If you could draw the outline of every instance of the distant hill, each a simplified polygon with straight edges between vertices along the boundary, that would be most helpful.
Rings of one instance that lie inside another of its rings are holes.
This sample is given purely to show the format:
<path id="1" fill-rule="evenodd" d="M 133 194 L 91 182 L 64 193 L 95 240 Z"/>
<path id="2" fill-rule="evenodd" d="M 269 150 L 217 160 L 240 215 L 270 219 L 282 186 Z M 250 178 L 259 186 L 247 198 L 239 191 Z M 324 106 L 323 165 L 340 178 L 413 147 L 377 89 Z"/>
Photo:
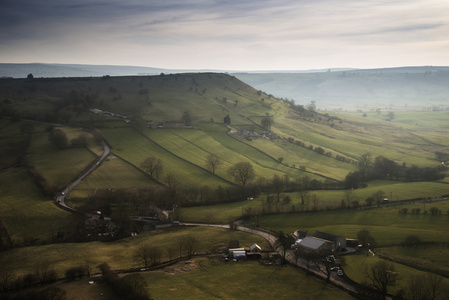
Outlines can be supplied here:
<path id="1" fill-rule="evenodd" d="M 411 67 L 355 70 L 303 73 L 244 73 L 234 74 L 236 77 L 255 88 L 282 98 L 293 99 L 298 104 L 305 104 L 315 101 L 318 108 L 323 109 L 347 109 L 351 107 L 357 107 L 361 109 L 372 108 L 411 109 L 416 108 L 448 107 L 449 99 L 449 67 Z"/>
<path id="2" fill-rule="evenodd" d="M 408 67 L 373 69 L 332 69 L 285 71 L 251 71 L 238 73 L 231 71 L 226 71 L 256 89 L 281 98 L 292 99 L 298 104 L 305 105 L 314 100 L 318 109 L 327 110 L 352 110 L 359 109 L 364 111 L 377 108 L 398 110 L 411 109 L 423 109 L 431 110 L 448 108 L 449 100 L 449 67 L 421 66 L 423 67 Z M 72 77 L 128 76 L 169 74 L 206 72 L 223 73 L 223 70 L 181 70 L 131 66 L 56 64 L 31 63 L 27 64 L 8 64 L 2 63 L 0 67 L 0 77 L 24 78 L 31 73 L 35 78 Z"/>
<path id="3" fill-rule="evenodd" d="M 0 63 L 0 77 L 26 78 L 30 72 L 35 77 L 84 77 L 88 77 L 92 76 L 96 77 L 106 75 L 114 76 L 137 75 L 153 75 L 168 71 L 165 69 L 144 67 L 126 66 L 96 65 L 57 64 L 29 63 L 22 64 L 6 63 Z"/>

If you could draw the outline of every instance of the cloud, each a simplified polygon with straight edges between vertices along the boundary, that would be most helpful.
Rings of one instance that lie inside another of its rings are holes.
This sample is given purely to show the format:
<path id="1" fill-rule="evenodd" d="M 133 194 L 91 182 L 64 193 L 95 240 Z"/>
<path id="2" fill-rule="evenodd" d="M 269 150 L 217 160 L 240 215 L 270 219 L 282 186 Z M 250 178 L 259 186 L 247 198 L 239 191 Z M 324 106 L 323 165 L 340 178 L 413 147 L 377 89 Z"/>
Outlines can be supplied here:
<path id="1" fill-rule="evenodd" d="M 446 13 L 449 9 L 448 1 L 429 0 L 389 1 L 374 0 L 366 1 L 344 0 L 339 1 L 323 0 L 290 1 L 286 0 L 246 0 L 236 1 L 214 0 L 177 0 L 155 1 L 134 0 L 124 1 L 100 0 L 91 1 L 85 0 L 74 1 L 46 0 L 39 1 L 23 0 L 3 0 L 0 15 L 0 50 L 4 55 L 2 60 L 41 61 L 53 58 L 60 62 L 113 63 L 157 65 L 161 67 L 178 67 L 221 68 L 225 66 L 247 68 L 302 68 L 305 63 L 318 66 L 325 62 L 332 66 L 353 61 L 360 63 L 375 49 L 389 55 L 378 59 L 379 63 L 389 62 L 390 65 L 408 63 L 397 54 L 404 51 L 413 52 L 413 59 L 419 58 L 420 51 L 432 51 L 442 63 L 449 64 L 447 56 L 442 55 L 442 49 L 448 45 L 449 27 Z M 419 45 L 416 50 L 407 48 L 410 44 Z M 428 55 L 422 55 L 423 59 L 428 59 Z M 368 61 L 374 62 L 372 56 Z"/>

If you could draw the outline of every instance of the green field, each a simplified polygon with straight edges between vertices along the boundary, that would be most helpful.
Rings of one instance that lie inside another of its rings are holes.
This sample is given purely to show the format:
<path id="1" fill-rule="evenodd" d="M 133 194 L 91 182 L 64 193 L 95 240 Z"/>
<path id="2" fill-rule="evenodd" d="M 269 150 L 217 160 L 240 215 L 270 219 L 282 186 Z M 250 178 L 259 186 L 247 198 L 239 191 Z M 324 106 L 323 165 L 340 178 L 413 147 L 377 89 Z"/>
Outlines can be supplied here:
<path id="1" fill-rule="evenodd" d="M 366 256 L 366 253 L 358 253 L 360 254 L 346 256 L 346 261 L 347 265 L 344 269 L 347 275 L 353 280 L 359 283 L 362 283 L 368 281 L 364 273 L 366 268 L 377 261 L 379 260 L 378 256 L 371 256 L 373 255 Z M 394 296 L 398 291 L 402 289 L 406 292 L 408 291 L 408 282 L 412 276 L 421 275 L 425 274 L 425 272 L 397 263 L 393 263 L 394 267 L 398 275 L 398 279 L 395 286 L 388 288 L 388 292 Z M 443 278 L 443 285 L 449 286 L 449 278 Z M 442 297 L 437 299 L 444 299 L 446 291 L 443 290 Z"/>
<path id="2" fill-rule="evenodd" d="M 85 198 L 94 193 L 96 189 L 143 189 L 155 186 L 156 184 L 150 177 L 144 174 L 141 170 L 113 155 L 111 155 L 103 162 L 101 166 L 97 169 L 77 186 L 70 194 L 70 198 L 77 197 Z"/>
<path id="3" fill-rule="evenodd" d="M 0 265 L 9 270 L 16 276 L 33 271 L 36 265 L 36 257 L 39 257 L 39 261 L 49 261 L 60 277 L 64 277 L 67 268 L 88 264 L 92 269 L 93 274 L 100 271 L 96 267 L 103 262 L 108 263 L 112 269 L 125 269 L 143 266 L 143 263 L 135 258 L 135 251 L 141 244 L 148 243 L 162 247 L 162 261 L 170 259 L 168 249 L 174 250 L 173 258 L 179 257 L 179 249 L 178 242 L 181 237 L 188 234 L 195 236 L 198 242 L 195 252 L 200 253 L 215 253 L 226 252 L 229 240 L 239 240 L 241 246 L 248 247 L 255 243 L 266 249 L 271 249 L 266 241 L 258 236 L 238 231 L 234 231 L 209 227 L 195 227 L 191 228 L 176 228 L 152 231 L 147 231 L 135 237 L 126 238 L 112 242 L 67 243 L 15 248 L 0 255 Z"/>
<path id="4" fill-rule="evenodd" d="M 445 213 L 435 216 L 428 214 L 413 215 L 409 213 L 405 215 L 399 213 L 400 206 L 359 211 L 349 210 L 343 210 L 324 212 L 314 212 L 294 214 L 285 214 L 265 216 L 260 218 L 260 226 L 286 232 L 292 232 L 296 230 L 308 231 L 310 235 L 317 231 L 328 232 L 336 235 L 340 235 L 349 238 L 356 238 L 357 232 L 363 229 L 367 229 L 377 241 L 379 247 L 394 245 L 398 245 L 405 240 L 406 235 L 416 234 L 424 241 L 444 242 L 449 243 L 449 236 L 446 229 L 449 224 L 449 215 Z M 435 203 L 431 206 L 439 207 L 446 213 L 448 206 L 448 201 L 439 203 Z M 416 205 L 408 205 L 410 209 Z"/>
<path id="5" fill-rule="evenodd" d="M 449 263 L 448 259 L 449 251 L 449 247 L 445 244 L 435 243 L 437 244 L 425 244 L 410 246 L 402 246 L 386 247 L 378 249 L 377 252 L 381 255 L 386 256 L 394 260 L 407 265 L 412 265 L 424 270 L 441 270 L 449 274 Z"/>
<path id="6" fill-rule="evenodd" d="M 155 299 L 240 299 L 245 298 L 268 299 L 355 299 L 349 295 L 333 286 L 290 266 L 264 266 L 256 262 L 230 263 L 226 264 L 215 258 L 209 259 L 196 259 L 187 265 L 183 263 L 158 271 L 142 273 L 147 281 L 150 295 Z"/>
<path id="7" fill-rule="evenodd" d="M 33 135 L 30 146 L 28 156 L 31 165 L 41 174 L 42 174 L 49 184 L 55 186 L 59 189 L 63 188 L 78 177 L 97 157 L 97 156 L 85 148 L 72 148 L 61 150 L 55 148 L 49 141 L 48 133 L 41 133 Z"/>
<path id="8" fill-rule="evenodd" d="M 18 246 L 30 243 L 31 240 L 37 239 L 37 243 L 50 240 L 57 232 L 59 228 L 67 224 L 67 219 L 71 214 L 56 207 L 53 201 L 43 196 L 41 191 L 29 173 L 19 168 L 11 168 L 7 170 L 0 171 L 0 180 L 1 184 L 0 195 L 0 217 L 7 229 L 14 243 Z"/>
<path id="9" fill-rule="evenodd" d="M 390 198 L 394 201 L 427 197 L 435 197 L 449 194 L 449 184 L 440 182 L 398 183 L 400 182 L 374 181 L 366 188 L 353 190 L 351 194 L 351 201 L 359 201 L 360 205 L 365 205 L 365 199 L 369 197 L 374 193 L 380 190 L 384 191 L 386 197 Z M 266 195 L 264 194 L 252 200 L 247 200 L 235 203 L 223 204 L 182 208 L 181 220 L 191 222 L 208 220 L 215 223 L 225 223 L 232 219 L 240 217 L 245 209 L 250 207 L 255 210 L 261 212 L 264 207 L 266 213 L 268 210 L 266 200 Z M 345 199 L 345 191 L 341 190 L 330 190 L 328 191 L 312 191 L 311 194 L 316 196 L 316 200 L 310 200 L 302 207 L 299 193 L 283 193 L 281 198 L 287 195 L 291 197 L 291 202 L 286 204 L 281 201 L 277 206 L 280 212 L 292 212 L 292 205 L 296 212 L 304 210 L 325 210 L 327 207 L 332 208 L 339 207 L 343 199 Z M 411 209 L 417 207 L 424 211 L 434 206 L 429 199 L 430 203 L 411 205 Z M 439 207 L 445 214 L 449 208 L 448 202 L 440 202 L 434 205 Z M 271 208 L 271 212 L 277 211 L 274 203 Z"/>
<path id="10" fill-rule="evenodd" d="M 112 152 L 122 158 L 138 167 L 147 157 L 154 156 L 161 159 L 164 167 L 164 174 L 158 179 L 164 183 L 167 174 L 173 174 L 177 180 L 187 187 L 202 182 L 203 185 L 208 185 L 212 187 L 216 187 L 220 185 L 228 185 L 228 183 L 220 178 L 211 176 L 208 171 L 180 158 L 169 152 L 165 151 L 162 147 L 131 128 L 123 128 L 114 130 L 103 130 L 103 133 L 107 140 L 112 146 Z"/>

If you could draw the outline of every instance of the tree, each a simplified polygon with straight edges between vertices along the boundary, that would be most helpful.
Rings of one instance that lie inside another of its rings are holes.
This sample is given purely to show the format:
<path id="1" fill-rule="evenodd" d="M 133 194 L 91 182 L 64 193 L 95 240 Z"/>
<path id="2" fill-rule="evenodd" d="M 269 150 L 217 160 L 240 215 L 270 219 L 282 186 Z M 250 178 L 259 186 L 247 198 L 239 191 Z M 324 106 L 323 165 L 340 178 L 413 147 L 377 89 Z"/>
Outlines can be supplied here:
<path id="1" fill-rule="evenodd" d="M 231 124 L 231 119 L 229 115 L 228 113 L 228 115 L 224 117 L 224 124 L 229 125 Z"/>
<path id="2" fill-rule="evenodd" d="M 369 197 L 365 199 L 366 205 L 368 206 L 372 206 L 375 201 L 376 200 L 372 197 Z"/>
<path id="3" fill-rule="evenodd" d="M 445 287 L 443 281 L 443 277 L 437 275 L 433 273 L 427 273 L 424 275 L 416 275 L 411 277 L 408 282 L 408 299 L 413 300 L 432 300 L 437 299 L 438 296 L 444 292 Z"/>
<path id="4" fill-rule="evenodd" d="M 154 178 L 159 179 L 159 177 L 163 172 L 163 165 L 161 159 L 157 158 L 154 156 L 150 156 L 142 162 L 140 166 L 141 166 L 144 171 L 150 174 L 150 176 Z"/>
<path id="5" fill-rule="evenodd" d="M 305 189 L 301 189 L 299 190 L 299 194 L 301 201 L 301 205 L 304 205 L 310 201 L 311 195 L 309 190 Z"/>
<path id="6" fill-rule="evenodd" d="M 206 168 L 212 172 L 212 174 L 216 175 L 215 174 L 216 169 L 222 162 L 218 156 L 214 154 L 209 154 L 206 158 Z"/>
<path id="7" fill-rule="evenodd" d="M 271 128 L 274 123 L 273 118 L 269 116 L 264 116 L 266 117 L 263 117 L 261 121 L 262 127 L 268 131 L 271 131 Z"/>
<path id="8" fill-rule="evenodd" d="M 311 101 L 306 107 L 308 110 L 314 112 L 316 109 L 316 101 Z"/>
<path id="9" fill-rule="evenodd" d="M 275 174 L 274 174 L 270 182 L 274 193 L 275 193 L 277 198 L 276 200 L 277 206 L 280 201 L 280 198 L 281 194 L 284 190 L 284 183 L 282 179 L 279 175 Z"/>
<path id="10" fill-rule="evenodd" d="M 373 194 L 372 195 L 371 197 L 375 200 L 378 206 L 380 206 L 380 204 L 385 197 L 385 193 L 381 190 L 379 190 Z"/>
<path id="11" fill-rule="evenodd" d="M 369 267 L 365 268 L 365 275 L 370 282 L 370 286 L 375 289 L 379 291 L 382 295 L 384 299 L 388 293 L 387 289 L 391 286 L 394 286 L 398 277 L 398 273 L 395 272 L 395 268 L 393 264 L 384 260 L 380 260 L 375 263 Z"/>
<path id="12" fill-rule="evenodd" d="M 393 121 L 391 120 L 395 119 L 395 115 L 394 112 L 390 111 L 387 115 L 387 120 L 389 121 Z"/>
<path id="13" fill-rule="evenodd" d="M 252 165 L 248 162 L 238 162 L 238 163 L 228 169 L 228 174 L 232 177 L 233 177 L 235 181 L 239 183 L 244 187 L 248 181 L 250 181 L 255 178 L 255 173 Z"/>
<path id="14" fill-rule="evenodd" d="M 372 162 L 371 158 L 371 154 L 369 153 L 366 153 L 362 154 L 358 161 L 358 165 L 362 167 L 368 167 Z"/>
<path id="15" fill-rule="evenodd" d="M 180 253 L 181 253 L 183 247 L 187 252 L 188 257 L 190 257 L 194 254 L 198 241 L 193 235 L 184 235 L 186 236 L 182 236 L 178 244 L 180 248 Z"/>
<path id="16" fill-rule="evenodd" d="M 369 245 L 374 247 L 376 245 L 376 241 L 369 231 L 370 230 L 362 229 L 357 234 L 357 238 L 362 245 L 367 246 Z"/>
<path id="17" fill-rule="evenodd" d="M 346 202 L 348 208 L 349 207 L 350 207 L 352 202 L 353 194 L 353 189 L 348 189 L 344 191 L 344 198 Z"/>
<path id="18" fill-rule="evenodd" d="M 183 115 L 182 116 L 182 120 L 186 125 L 190 125 L 191 123 L 191 117 L 189 111 L 184 111 Z"/>
<path id="19" fill-rule="evenodd" d="M 32 73 L 30 73 L 27 75 L 27 79 L 33 79 L 34 77 Z"/>
<path id="20" fill-rule="evenodd" d="M 284 234 L 283 231 L 279 231 L 277 236 L 277 240 L 279 244 L 279 245 L 282 249 L 283 257 L 283 262 L 285 262 L 286 253 L 287 251 L 294 242 L 294 240 L 292 236 Z"/>
<path id="21" fill-rule="evenodd" d="M 160 261 L 162 253 L 162 249 L 160 247 L 156 246 L 151 246 L 151 245 L 147 243 L 139 246 L 136 251 L 135 256 L 139 261 L 143 262 L 145 268 L 158 263 Z"/>
<path id="22" fill-rule="evenodd" d="M 50 136 L 50 140 L 52 141 L 54 145 L 60 149 L 68 148 L 69 144 L 68 138 L 65 132 L 60 129 L 53 129 Z"/>
<path id="23" fill-rule="evenodd" d="M 421 243 L 421 240 L 419 236 L 414 234 L 413 234 L 406 236 L 404 241 L 404 245 L 409 246 L 415 246 Z"/>

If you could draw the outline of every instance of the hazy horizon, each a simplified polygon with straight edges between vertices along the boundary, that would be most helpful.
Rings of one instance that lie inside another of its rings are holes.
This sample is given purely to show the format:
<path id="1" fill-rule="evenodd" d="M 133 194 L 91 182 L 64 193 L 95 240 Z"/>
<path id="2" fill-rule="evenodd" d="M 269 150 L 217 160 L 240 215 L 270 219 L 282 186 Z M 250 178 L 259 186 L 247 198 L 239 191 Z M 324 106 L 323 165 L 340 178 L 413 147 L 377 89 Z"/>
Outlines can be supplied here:
<path id="1" fill-rule="evenodd" d="M 333 68 L 353 68 L 364 69 L 409 66 L 449 66 L 449 44 L 449 22 L 447 18 L 449 2 L 440 0 L 382 1 L 363 1 L 344 0 L 338 2 L 326 0 L 293 2 L 268 0 L 224 1 L 195 0 L 181 1 L 148 1 L 138 0 L 122 2 L 107 0 L 89 1 L 85 0 L 69 1 L 44 0 L 38 2 L 26 0 L 4 0 L 0 13 L 0 41 L 1 63 L 43 63 L 136 66 L 171 69 L 188 69 L 250 71 L 276 71 L 311 70 Z"/>

